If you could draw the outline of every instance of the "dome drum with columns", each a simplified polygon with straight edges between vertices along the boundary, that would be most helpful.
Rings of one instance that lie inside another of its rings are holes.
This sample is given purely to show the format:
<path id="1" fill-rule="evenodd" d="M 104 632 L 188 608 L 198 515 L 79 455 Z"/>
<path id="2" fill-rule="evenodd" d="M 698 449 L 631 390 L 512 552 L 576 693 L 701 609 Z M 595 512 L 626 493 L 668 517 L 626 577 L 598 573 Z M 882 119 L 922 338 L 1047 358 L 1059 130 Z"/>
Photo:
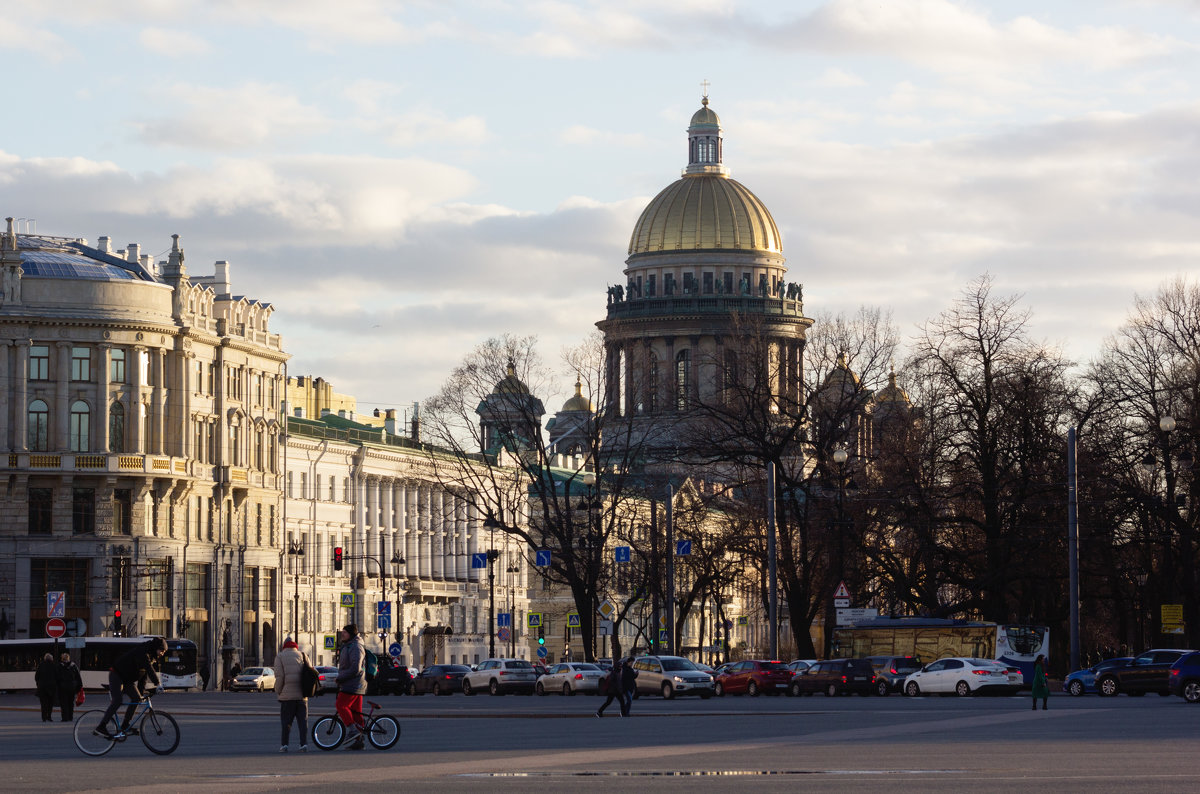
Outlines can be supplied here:
<path id="1" fill-rule="evenodd" d="M 597 324 L 605 336 L 609 393 L 605 406 L 624 415 L 686 411 L 690 405 L 713 395 L 729 354 L 726 343 L 750 317 L 767 336 L 777 371 L 776 395 L 798 399 L 801 379 L 804 336 L 813 321 L 803 315 L 802 285 L 788 281 L 779 230 L 767 207 L 752 191 L 731 178 L 724 164 L 720 120 L 704 97 L 688 128 L 688 163 L 680 179 L 665 188 L 648 204 L 635 225 L 629 245 L 624 285 L 609 287 L 607 317 Z"/>

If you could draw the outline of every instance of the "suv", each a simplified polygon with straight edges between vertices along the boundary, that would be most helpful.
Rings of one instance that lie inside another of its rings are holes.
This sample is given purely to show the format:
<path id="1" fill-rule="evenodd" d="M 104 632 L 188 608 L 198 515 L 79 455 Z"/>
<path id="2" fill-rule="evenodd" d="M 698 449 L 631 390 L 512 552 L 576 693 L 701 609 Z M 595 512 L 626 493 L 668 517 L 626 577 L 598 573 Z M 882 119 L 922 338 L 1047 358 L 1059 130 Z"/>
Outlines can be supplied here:
<path id="1" fill-rule="evenodd" d="M 923 665 L 920 657 L 910 656 L 872 656 L 867 658 L 874 669 L 876 677 L 876 693 L 884 697 L 892 692 L 901 692 L 906 678 L 909 674 L 919 671 Z"/>
<path id="2" fill-rule="evenodd" d="M 382 695 L 386 694 L 399 695 L 409 694 L 412 681 L 411 673 L 406 666 L 398 664 L 389 657 L 380 656 L 378 667 L 375 677 L 368 684 L 368 695 Z"/>
<path id="3" fill-rule="evenodd" d="M 794 676 L 789 689 L 793 695 L 804 694 L 808 695 L 818 691 L 824 692 L 827 697 L 856 692 L 861 695 L 870 695 L 876 691 L 876 676 L 871 663 L 866 659 L 843 659 L 819 661 L 803 673 Z"/>
<path id="4" fill-rule="evenodd" d="M 502 659 L 487 659 L 479 663 L 478 667 L 464 676 L 462 680 L 462 691 L 469 696 L 482 691 L 487 691 L 494 696 L 514 692 L 529 695 L 533 694 L 537 677 L 532 664 L 525 659 L 504 658 Z"/>
<path id="5" fill-rule="evenodd" d="M 1132 695 L 1143 695 L 1148 692 L 1156 692 L 1164 697 L 1170 694 L 1169 683 L 1171 667 L 1179 658 L 1192 651 L 1185 649 L 1153 649 L 1140 654 L 1125 666 L 1106 671 L 1097 677 L 1096 685 L 1100 696 L 1114 696 L 1122 692 Z"/>
<path id="6" fill-rule="evenodd" d="M 1200 652 L 1192 652 L 1180 657 L 1172 666 L 1169 673 L 1169 691 L 1173 694 L 1181 696 L 1189 703 L 1200 703 Z"/>
<path id="7" fill-rule="evenodd" d="M 745 693 L 753 697 L 761 693 L 778 694 L 785 692 L 792 678 L 792 672 L 782 661 L 749 660 L 734 663 L 716 677 L 714 688 L 717 695 Z"/>
<path id="8" fill-rule="evenodd" d="M 679 695 L 699 695 L 703 700 L 712 697 L 714 693 L 714 681 L 712 676 L 700 670 L 688 659 L 675 656 L 646 656 L 637 658 L 632 667 L 637 673 L 636 686 L 634 696 L 638 697 L 645 694 L 659 694 L 667 700 Z"/>

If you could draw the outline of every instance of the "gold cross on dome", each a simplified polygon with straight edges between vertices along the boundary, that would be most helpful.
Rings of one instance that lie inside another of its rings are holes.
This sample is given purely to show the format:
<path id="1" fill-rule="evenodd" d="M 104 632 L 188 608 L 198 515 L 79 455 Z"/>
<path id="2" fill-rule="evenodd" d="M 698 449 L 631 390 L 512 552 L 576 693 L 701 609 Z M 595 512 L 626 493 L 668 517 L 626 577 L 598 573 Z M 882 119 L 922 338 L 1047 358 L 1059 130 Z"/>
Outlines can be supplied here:
<path id="1" fill-rule="evenodd" d="M 707 90 L 710 84 L 706 79 L 701 81 L 702 91 L 702 98 L 707 99 L 708 95 L 708 91 Z"/>

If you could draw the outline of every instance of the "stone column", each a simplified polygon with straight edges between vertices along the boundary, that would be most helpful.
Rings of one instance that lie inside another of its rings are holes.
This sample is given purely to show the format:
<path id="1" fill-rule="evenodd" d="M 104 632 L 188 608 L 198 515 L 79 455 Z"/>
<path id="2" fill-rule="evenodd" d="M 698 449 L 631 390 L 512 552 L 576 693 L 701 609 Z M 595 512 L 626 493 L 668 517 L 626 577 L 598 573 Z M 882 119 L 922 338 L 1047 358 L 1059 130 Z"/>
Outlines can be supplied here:
<path id="1" fill-rule="evenodd" d="M 64 451 L 68 448 L 70 372 L 72 346 L 70 342 L 61 341 L 56 343 L 57 365 L 54 406 L 51 417 L 51 450 Z"/>
<path id="2" fill-rule="evenodd" d="M 468 552 L 467 503 L 463 497 L 455 498 L 456 547 L 455 568 L 455 579 L 459 581 L 466 581 L 470 563 Z"/>
<path id="3" fill-rule="evenodd" d="M 379 490 L 379 478 L 372 477 L 367 479 L 366 486 L 366 518 L 364 536 L 365 549 L 364 554 L 373 558 L 378 562 L 379 558 L 378 525 Z M 363 567 L 368 576 L 378 575 L 380 571 L 378 565 L 364 560 Z"/>
<path id="4" fill-rule="evenodd" d="M 356 494 L 355 516 L 353 534 L 349 550 L 343 554 L 356 555 L 355 546 L 363 543 L 367 533 L 366 526 L 368 515 L 367 503 L 368 495 L 368 484 L 365 476 L 360 474 L 358 480 L 355 484 Z M 362 570 L 367 566 L 359 560 L 357 565 L 352 564 L 348 570 L 355 572 Z"/>
<path id="5" fill-rule="evenodd" d="M 430 511 L 431 489 L 427 484 L 418 484 L 418 493 L 417 518 L 419 553 L 419 576 L 423 579 L 430 579 L 432 575 L 430 522 Z"/>
<path id="6" fill-rule="evenodd" d="M 142 355 L 146 352 L 146 348 L 142 346 L 136 346 L 131 349 L 132 356 L 127 357 L 133 360 L 127 360 L 127 377 L 131 379 L 130 403 L 126 419 L 127 424 L 133 424 L 127 431 L 132 428 L 132 447 L 131 451 L 137 454 L 145 454 L 147 447 L 147 440 L 145 436 L 145 423 L 143 419 L 142 389 L 144 385 L 142 375 Z"/>
<path id="7" fill-rule="evenodd" d="M 391 576 L 391 562 L 394 552 L 394 528 L 393 509 L 394 489 L 392 480 L 380 480 L 380 502 L 382 514 L 382 526 L 381 563 L 386 573 Z"/>
<path id="8" fill-rule="evenodd" d="M 433 492 L 431 498 L 431 521 L 433 578 L 442 581 L 445 577 L 445 564 L 446 538 L 448 527 L 446 512 L 446 492 L 440 489 Z"/>
<path id="9" fill-rule="evenodd" d="M 406 573 L 411 577 L 418 577 L 420 573 L 419 552 L 419 532 L 417 510 L 419 494 L 415 483 L 406 482 L 402 484 L 404 495 L 404 513 L 405 543 Z"/>
<path id="10" fill-rule="evenodd" d="M 480 512 L 477 506 L 473 504 L 468 504 L 467 515 L 468 528 L 467 545 L 467 552 L 470 560 L 480 550 L 480 537 L 481 525 Z M 482 570 L 470 566 L 468 561 L 468 580 L 474 582 L 480 582 Z"/>
<path id="11" fill-rule="evenodd" d="M 164 435 L 165 427 L 164 417 L 165 411 L 165 360 L 166 350 L 157 348 L 150 352 L 152 373 L 151 377 L 153 386 L 151 420 L 153 437 L 150 448 L 151 453 L 161 455 L 166 453 L 166 447 Z"/>
<path id="12" fill-rule="evenodd" d="M 98 362 L 99 372 L 97 378 L 97 403 L 95 412 L 97 424 L 94 435 L 97 440 L 98 451 L 102 453 L 108 453 L 110 445 L 110 384 L 112 346 L 108 344 L 103 344 L 98 347 Z"/>
<path id="13" fill-rule="evenodd" d="M 0 340 L 0 395 L 8 395 L 13 393 L 9 373 L 10 350 L 12 346 L 12 342 L 8 340 Z M 14 448 L 9 435 L 9 431 L 13 417 L 15 399 L 0 408 L 0 450 L 10 450 Z"/>

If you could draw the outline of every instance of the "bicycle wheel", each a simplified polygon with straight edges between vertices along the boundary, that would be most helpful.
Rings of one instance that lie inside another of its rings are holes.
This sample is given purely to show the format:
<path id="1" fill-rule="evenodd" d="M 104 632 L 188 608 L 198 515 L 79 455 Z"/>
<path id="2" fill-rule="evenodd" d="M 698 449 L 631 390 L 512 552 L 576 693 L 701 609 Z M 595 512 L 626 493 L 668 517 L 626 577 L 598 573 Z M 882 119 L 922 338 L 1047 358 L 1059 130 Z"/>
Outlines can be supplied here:
<path id="1" fill-rule="evenodd" d="M 95 735 L 94 731 L 99 730 L 106 710 L 90 710 L 83 713 L 74 721 L 74 740 L 78 748 L 84 753 L 90 756 L 102 756 L 111 750 L 115 744 L 114 739 Z"/>
<path id="2" fill-rule="evenodd" d="M 163 712 L 153 711 L 148 711 L 138 726 L 143 743 L 152 752 L 159 755 L 166 755 L 172 753 L 178 746 L 180 738 L 180 733 L 176 722 L 172 716 Z"/>
<path id="3" fill-rule="evenodd" d="M 371 719 L 368 724 L 367 735 L 369 741 L 376 749 L 385 750 L 393 746 L 399 739 L 401 731 L 398 721 L 390 715 L 381 715 Z"/>
<path id="4" fill-rule="evenodd" d="M 334 716 L 325 716 L 318 720 L 312 728 L 312 737 L 315 744 L 322 750 L 332 750 L 339 746 L 343 740 L 345 733 L 345 729 L 340 720 Z"/>

